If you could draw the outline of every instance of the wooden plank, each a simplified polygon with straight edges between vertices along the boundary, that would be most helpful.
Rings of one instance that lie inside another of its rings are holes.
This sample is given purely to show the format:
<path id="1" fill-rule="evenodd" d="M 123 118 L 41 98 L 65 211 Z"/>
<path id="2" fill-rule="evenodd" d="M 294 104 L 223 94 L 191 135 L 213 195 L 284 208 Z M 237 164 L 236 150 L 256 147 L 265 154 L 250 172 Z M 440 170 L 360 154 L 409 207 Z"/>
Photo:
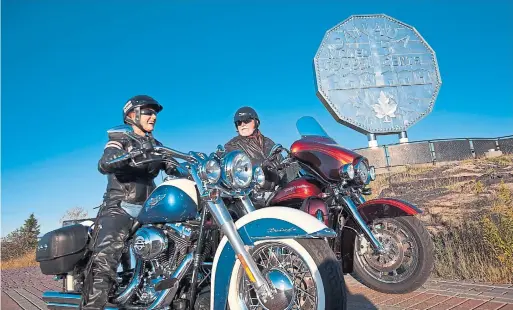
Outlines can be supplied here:
<path id="1" fill-rule="evenodd" d="M 38 283 L 42 286 L 40 287 L 43 288 L 44 286 L 45 290 L 55 291 L 58 291 L 59 289 L 55 287 L 52 287 L 54 286 L 47 283 L 41 282 Z"/>
<path id="2" fill-rule="evenodd" d="M 20 295 L 15 291 L 11 289 L 12 290 L 7 290 L 6 293 L 10 297 L 23 309 L 26 310 L 40 310 L 36 307 L 26 299 Z"/>
<path id="3" fill-rule="evenodd" d="M 36 296 L 40 299 L 42 299 L 42 295 L 45 290 L 40 290 L 36 287 L 32 286 L 26 286 L 25 289 L 30 292 Z"/>
<path id="4" fill-rule="evenodd" d="M 46 310 L 47 308 L 46 304 L 40 299 L 35 296 L 26 290 L 22 288 L 20 289 L 15 289 L 19 294 L 28 300 L 37 307 L 42 310 Z"/>
<path id="5" fill-rule="evenodd" d="M 1 298 L 2 296 L 1 302 L 1 306 L 0 308 L 4 310 L 22 310 L 22 308 L 12 299 L 4 292 L 1 292 Z"/>

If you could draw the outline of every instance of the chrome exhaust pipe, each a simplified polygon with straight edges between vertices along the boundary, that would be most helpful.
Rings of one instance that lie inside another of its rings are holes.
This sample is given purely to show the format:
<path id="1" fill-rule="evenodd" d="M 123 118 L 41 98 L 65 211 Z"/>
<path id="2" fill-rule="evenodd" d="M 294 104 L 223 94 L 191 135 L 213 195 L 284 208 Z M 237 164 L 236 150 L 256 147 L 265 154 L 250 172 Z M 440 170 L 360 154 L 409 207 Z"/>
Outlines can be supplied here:
<path id="1" fill-rule="evenodd" d="M 177 287 L 174 282 L 172 287 L 165 289 L 159 292 L 159 296 L 157 298 L 147 309 L 150 310 L 158 309 L 164 306 L 171 304 L 172 299 L 174 298 L 178 289 L 178 285 Z M 175 281 L 180 281 L 189 269 L 193 262 L 193 254 L 189 252 L 184 258 L 180 264 L 174 272 L 171 278 L 177 280 Z"/>
<path id="2" fill-rule="evenodd" d="M 48 291 L 43 293 L 42 297 L 43 301 L 47 304 L 48 309 L 60 310 L 64 310 L 78 309 L 81 301 L 81 294 L 71 293 L 64 293 L 53 291 Z M 109 310 L 116 310 L 119 308 L 108 307 L 103 308 Z"/>
<path id="3" fill-rule="evenodd" d="M 71 305 L 79 305 L 81 300 L 81 295 L 79 294 L 56 292 L 58 291 L 48 291 L 43 293 L 42 298 L 45 303 L 59 303 Z"/>
<path id="4" fill-rule="evenodd" d="M 132 297 L 140 283 L 142 279 L 143 273 L 142 271 L 144 262 L 140 259 L 137 259 L 137 262 L 134 270 L 134 274 L 132 280 L 128 285 L 126 289 L 117 296 L 113 298 L 112 302 L 116 304 L 123 304 L 125 303 Z"/>
<path id="5" fill-rule="evenodd" d="M 48 309 L 55 310 L 67 310 L 78 309 L 79 307 L 79 305 L 70 304 L 54 303 L 48 303 L 47 305 Z M 118 308 L 106 307 L 103 309 L 108 310 L 118 310 Z"/>

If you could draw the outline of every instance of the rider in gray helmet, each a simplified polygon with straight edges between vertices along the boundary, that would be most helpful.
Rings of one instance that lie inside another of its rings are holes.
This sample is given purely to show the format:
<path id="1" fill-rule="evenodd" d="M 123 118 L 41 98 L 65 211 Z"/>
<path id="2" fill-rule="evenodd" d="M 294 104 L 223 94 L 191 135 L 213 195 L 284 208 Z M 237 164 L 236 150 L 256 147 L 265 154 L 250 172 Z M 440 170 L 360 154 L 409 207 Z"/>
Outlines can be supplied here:
<path id="1" fill-rule="evenodd" d="M 139 140 L 138 143 L 123 137 L 110 137 L 104 149 L 103 154 L 98 163 L 98 169 L 102 174 L 107 175 L 108 182 L 103 203 L 98 213 L 92 237 L 91 249 L 93 253 L 87 267 L 86 277 L 84 283 L 82 300 L 80 305 L 80 309 L 103 309 L 108 301 L 108 295 L 117 278 L 117 268 L 120 263 L 130 229 L 133 225 L 142 205 L 155 187 L 154 179 L 162 169 L 169 175 L 181 175 L 174 165 L 168 162 L 156 161 L 140 165 L 136 167 L 131 165 L 129 161 L 108 164 L 109 161 L 127 153 L 131 149 L 144 144 L 149 145 L 163 145 L 152 137 L 152 133 L 156 125 L 157 115 L 163 108 L 155 99 L 146 95 L 137 95 L 128 100 L 123 109 L 123 123 L 131 125 Z M 125 258 L 122 265 L 126 265 Z M 123 268 L 128 269 L 128 265 Z"/>

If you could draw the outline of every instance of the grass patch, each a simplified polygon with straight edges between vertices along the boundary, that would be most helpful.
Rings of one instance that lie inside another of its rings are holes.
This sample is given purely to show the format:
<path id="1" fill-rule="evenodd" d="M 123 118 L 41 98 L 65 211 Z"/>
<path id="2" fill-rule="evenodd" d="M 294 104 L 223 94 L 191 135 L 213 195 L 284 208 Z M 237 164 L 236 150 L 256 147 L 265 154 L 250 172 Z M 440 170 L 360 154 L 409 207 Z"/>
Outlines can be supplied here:
<path id="1" fill-rule="evenodd" d="M 417 166 L 419 167 L 411 166 L 406 166 L 406 170 L 404 172 L 400 172 L 395 174 L 389 175 L 389 178 L 391 182 L 398 183 L 409 182 L 417 180 L 422 177 L 422 175 L 435 169 L 437 167 L 435 166 Z"/>
<path id="2" fill-rule="evenodd" d="M 513 283 L 513 195 L 507 186 L 502 182 L 499 187 L 494 193 L 493 207 L 479 218 L 459 224 L 450 224 L 444 227 L 444 230 L 433 235 L 433 240 L 435 244 L 435 268 L 434 273 L 439 277 L 453 279 L 468 279 L 480 281 L 499 283 Z"/>
<path id="3" fill-rule="evenodd" d="M 477 196 L 478 195 L 484 192 L 485 188 L 484 184 L 480 181 L 477 181 L 474 185 L 474 192 Z"/>
<path id="4" fill-rule="evenodd" d="M 482 158 L 487 162 L 492 163 L 497 165 L 500 166 L 506 166 L 513 165 L 513 155 L 501 155 L 501 156 L 490 158 Z"/>
<path id="5" fill-rule="evenodd" d="M 486 229 L 478 223 L 465 223 L 459 226 L 446 227 L 446 230 L 433 236 L 433 240 L 435 245 L 435 268 L 434 272 L 437 277 L 448 279 L 472 280 L 479 281 L 499 283 L 513 283 L 513 269 L 510 265 L 502 263 L 497 257 L 496 253 L 491 251 L 489 242 L 484 237 Z"/>
<path id="6" fill-rule="evenodd" d="M 2 261 L 0 265 L 1 269 L 2 270 L 11 269 L 22 268 L 26 267 L 37 266 L 38 264 L 35 260 L 35 251 L 31 251 L 20 257 L 5 261 Z"/>

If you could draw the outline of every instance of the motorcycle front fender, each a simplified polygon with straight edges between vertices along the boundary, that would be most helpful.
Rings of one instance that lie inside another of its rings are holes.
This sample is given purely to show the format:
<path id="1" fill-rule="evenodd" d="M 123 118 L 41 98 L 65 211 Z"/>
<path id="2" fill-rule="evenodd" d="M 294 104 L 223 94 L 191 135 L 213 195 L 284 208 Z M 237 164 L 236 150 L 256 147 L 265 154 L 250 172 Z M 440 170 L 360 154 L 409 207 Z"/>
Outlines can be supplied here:
<path id="1" fill-rule="evenodd" d="M 302 211 L 285 207 L 267 207 L 255 211 L 240 218 L 235 224 L 241 238 L 246 246 L 253 246 L 255 242 L 264 240 L 281 239 L 324 238 L 332 238 L 337 236 L 336 232 L 328 227 L 318 220 L 310 215 Z M 213 264 L 211 286 L 211 310 L 226 309 L 227 304 L 230 281 L 236 262 L 236 257 L 235 253 L 226 236 L 222 239 L 217 249 Z"/>
<path id="2" fill-rule="evenodd" d="M 423 211 L 410 203 L 402 200 L 390 198 L 379 198 L 366 201 L 356 207 L 359 213 L 365 223 L 369 223 L 378 218 L 391 218 L 405 216 L 413 216 L 417 214 L 421 214 Z M 353 269 L 354 241 L 356 236 L 353 230 L 343 229 L 341 237 L 341 243 L 342 267 L 344 273 L 351 273 Z M 357 228 L 356 222 L 352 219 L 345 224 L 350 227 Z"/>
<path id="3" fill-rule="evenodd" d="M 358 212 L 367 223 L 377 218 L 390 218 L 404 216 L 411 216 L 423 213 L 419 208 L 410 203 L 403 200 L 390 198 L 379 198 L 366 201 L 358 206 Z"/>

